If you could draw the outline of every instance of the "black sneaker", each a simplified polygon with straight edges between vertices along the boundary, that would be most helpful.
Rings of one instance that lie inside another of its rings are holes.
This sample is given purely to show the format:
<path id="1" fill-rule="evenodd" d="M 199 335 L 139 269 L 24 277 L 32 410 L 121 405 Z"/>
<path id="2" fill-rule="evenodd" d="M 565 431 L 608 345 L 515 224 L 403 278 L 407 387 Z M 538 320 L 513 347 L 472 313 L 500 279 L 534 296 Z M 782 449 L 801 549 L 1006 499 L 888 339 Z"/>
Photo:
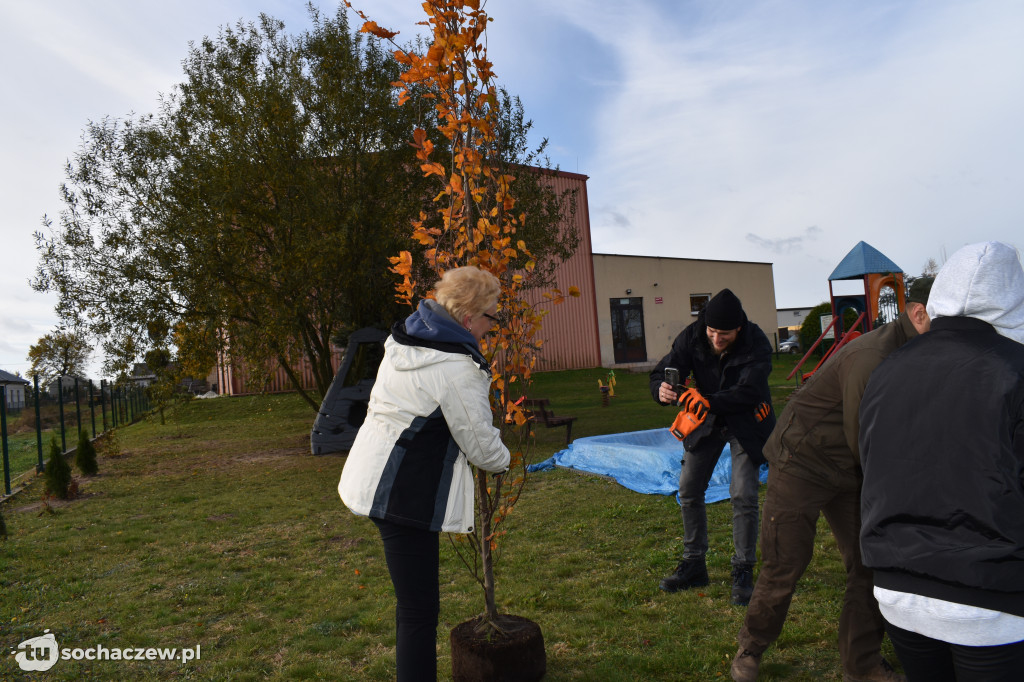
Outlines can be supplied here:
<path id="1" fill-rule="evenodd" d="M 685 560 L 679 563 L 674 573 L 662 579 L 659 585 L 660 589 L 670 593 L 688 589 L 693 587 L 706 586 L 710 583 L 704 559 L 693 560 Z"/>
<path id="2" fill-rule="evenodd" d="M 753 590 L 753 565 L 746 564 L 732 567 L 732 589 L 731 600 L 734 605 L 746 606 L 749 604 Z"/>

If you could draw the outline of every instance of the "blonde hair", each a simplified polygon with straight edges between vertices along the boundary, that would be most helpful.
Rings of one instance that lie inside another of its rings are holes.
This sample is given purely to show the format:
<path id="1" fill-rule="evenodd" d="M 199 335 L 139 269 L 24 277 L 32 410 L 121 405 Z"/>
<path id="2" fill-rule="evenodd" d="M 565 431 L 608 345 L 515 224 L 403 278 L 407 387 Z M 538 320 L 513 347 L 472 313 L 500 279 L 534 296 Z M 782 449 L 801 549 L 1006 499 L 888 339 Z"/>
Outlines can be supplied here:
<path id="1" fill-rule="evenodd" d="M 435 285 L 435 298 L 453 318 L 460 322 L 465 315 L 476 316 L 480 315 L 497 302 L 500 292 L 500 282 L 493 274 L 474 266 L 465 266 L 446 271 Z"/>

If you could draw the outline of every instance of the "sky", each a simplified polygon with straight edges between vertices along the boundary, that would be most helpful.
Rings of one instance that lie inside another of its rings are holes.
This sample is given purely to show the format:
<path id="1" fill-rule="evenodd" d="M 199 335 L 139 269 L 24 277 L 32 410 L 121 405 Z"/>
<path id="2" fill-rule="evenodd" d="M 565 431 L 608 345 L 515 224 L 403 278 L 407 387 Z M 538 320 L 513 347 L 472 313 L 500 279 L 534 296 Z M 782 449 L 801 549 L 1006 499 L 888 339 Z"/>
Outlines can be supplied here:
<path id="1" fill-rule="evenodd" d="M 796 0 L 489 0 L 488 50 L 501 85 L 521 98 L 538 142 L 547 137 L 552 164 L 588 176 L 589 209 L 594 252 L 773 263 L 777 307 L 804 307 L 828 300 L 828 275 L 859 240 L 867 241 L 911 275 L 920 274 L 930 258 L 940 265 L 962 245 L 993 239 L 1024 248 L 1024 4 L 1016 0 L 860 0 L 851 3 Z M 27 374 L 27 348 L 57 326 L 53 295 L 34 292 L 29 285 L 38 260 L 33 237 L 45 215 L 56 221 L 63 207 L 58 190 L 88 122 L 156 112 L 159 98 L 180 83 L 189 42 L 216 35 L 220 27 L 270 14 L 296 33 L 310 25 L 303 3 L 284 0 L 92 0 L 0 1 L 0 59 L 3 69 L 0 139 L 4 153 L 0 174 L 0 369 Z M 415 24 L 425 18 L 419 0 L 364 0 L 355 4 L 370 17 L 408 41 L 425 29 Z M 315 2 L 325 15 L 336 12 L 336 0 Z"/>

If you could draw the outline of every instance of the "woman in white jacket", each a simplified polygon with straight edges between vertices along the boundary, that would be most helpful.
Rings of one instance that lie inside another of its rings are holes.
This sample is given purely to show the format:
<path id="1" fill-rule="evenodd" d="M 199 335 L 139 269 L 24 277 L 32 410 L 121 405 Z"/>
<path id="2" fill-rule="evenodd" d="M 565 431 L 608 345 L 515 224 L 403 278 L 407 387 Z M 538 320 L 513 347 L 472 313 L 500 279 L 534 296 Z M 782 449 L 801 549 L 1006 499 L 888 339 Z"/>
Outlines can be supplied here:
<path id="1" fill-rule="evenodd" d="M 436 679 L 436 633 L 439 610 L 439 532 L 471 532 L 474 518 L 474 495 L 472 465 L 493 473 L 507 469 L 510 455 L 493 423 L 489 400 L 490 374 L 488 364 L 480 352 L 479 342 L 495 326 L 500 284 L 492 274 L 471 266 L 447 271 L 435 287 L 436 301 L 424 299 L 412 315 L 393 326 L 371 395 L 365 420 L 348 455 L 339 485 L 339 495 L 352 512 L 372 518 L 380 532 L 397 600 L 397 677 L 400 682 Z"/>

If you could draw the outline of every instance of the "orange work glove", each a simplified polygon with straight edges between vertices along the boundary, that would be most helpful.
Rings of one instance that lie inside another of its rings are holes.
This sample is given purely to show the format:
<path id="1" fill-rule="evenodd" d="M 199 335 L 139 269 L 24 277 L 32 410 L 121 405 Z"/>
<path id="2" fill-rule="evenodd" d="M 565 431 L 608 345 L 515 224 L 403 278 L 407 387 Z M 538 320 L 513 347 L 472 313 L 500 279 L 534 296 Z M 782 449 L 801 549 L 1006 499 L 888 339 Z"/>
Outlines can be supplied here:
<path id="1" fill-rule="evenodd" d="M 755 417 L 757 422 L 760 422 L 767 418 L 770 415 L 771 411 L 770 407 L 767 402 L 763 402 L 755 409 Z"/>
<path id="2" fill-rule="evenodd" d="M 677 439 L 682 440 L 704 422 L 709 412 L 709 403 L 699 392 L 696 388 L 691 388 L 684 391 L 681 395 L 678 402 L 683 408 L 676 417 L 670 430 Z"/>
<path id="3" fill-rule="evenodd" d="M 709 410 L 709 403 L 700 393 L 696 388 L 689 388 L 682 393 L 679 399 L 678 403 L 684 410 L 693 414 L 699 423 L 703 422 L 707 415 Z"/>
<path id="4" fill-rule="evenodd" d="M 684 410 L 679 412 L 670 429 L 673 436 L 682 441 L 699 426 L 705 420 L 697 418 L 692 412 Z"/>

